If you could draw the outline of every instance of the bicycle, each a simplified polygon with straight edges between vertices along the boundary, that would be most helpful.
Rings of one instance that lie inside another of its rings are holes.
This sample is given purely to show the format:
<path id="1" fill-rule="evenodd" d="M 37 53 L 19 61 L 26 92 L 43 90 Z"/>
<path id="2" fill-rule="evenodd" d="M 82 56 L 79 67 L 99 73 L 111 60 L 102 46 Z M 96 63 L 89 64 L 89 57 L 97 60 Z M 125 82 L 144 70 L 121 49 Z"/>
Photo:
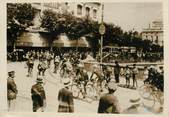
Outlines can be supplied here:
<path id="1" fill-rule="evenodd" d="M 164 97 L 162 96 L 164 96 L 162 91 L 161 91 L 157 88 L 151 84 L 146 83 L 146 84 L 141 85 L 139 88 L 139 93 L 142 98 L 142 100 L 143 106 L 144 106 L 151 109 L 154 107 L 157 102 L 161 105 L 159 106 L 162 106 L 164 102 Z"/>
<path id="2" fill-rule="evenodd" d="M 71 86 L 71 89 L 73 93 L 73 97 L 75 98 L 79 98 L 79 97 L 81 93 L 84 99 L 86 96 L 85 90 L 84 87 L 85 89 L 84 84 L 83 80 L 82 82 L 75 80 L 73 80 L 73 82 Z"/>
<path id="3" fill-rule="evenodd" d="M 92 79 L 87 83 L 86 88 L 86 95 L 91 98 L 93 99 L 97 99 L 96 100 L 100 98 L 98 97 L 100 97 L 102 93 L 104 93 L 108 91 L 108 88 L 106 79 L 104 79 L 102 80 L 97 77 L 93 79 Z"/>

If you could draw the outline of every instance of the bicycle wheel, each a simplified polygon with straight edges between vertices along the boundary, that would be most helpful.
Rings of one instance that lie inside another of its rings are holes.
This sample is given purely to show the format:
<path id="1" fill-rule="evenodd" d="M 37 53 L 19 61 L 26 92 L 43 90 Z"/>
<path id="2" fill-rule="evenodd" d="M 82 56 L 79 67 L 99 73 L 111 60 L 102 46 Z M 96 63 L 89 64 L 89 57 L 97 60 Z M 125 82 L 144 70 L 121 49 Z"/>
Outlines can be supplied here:
<path id="1" fill-rule="evenodd" d="M 78 84 L 73 84 L 71 87 L 72 93 L 73 91 L 73 96 L 74 98 L 78 98 L 79 94 L 79 89 L 77 85 Z"/>
<path id="2" fill-rule="evenodd" d="M 156 91 L 155 98 L 155 102 L 157 102 L 162 106 L 164 103 L 164 96 L 163 92 L 159 91 Z"/>
<path id="3" fill-rule="evenodd" d="M 143 105 L 144 106 L 147 108 L 153 109 L 152 108 L 154 107 L 155 103 L 155 98 L 153 94 L 153 92 L 150 86 L 144 85 L 140 87 L 139 92 L 140 93 Z"/>
<path id="4" fill-rule="evenodd" d="M 108 91 L 108 85 L 105 79 L 104 81 L 103 79 L 102 84 L 102 89 L 101 87 L 102 93 L 107 93 Z"/>
<path id="5" fill-rule="evenodd" d="M 146 92 L 152 92 L 151 86 L 148 84 L 144 84 L 140 86 L 138 91 L 139 91 L 140 96 L 141 96 Z"/>
<path id="6" fill-rule="evenodd" d="M 87 85 L 86 88 L 86 96 L 90 98 L 93 98 L 95 94 L 94 87 L 93 89 L 92 85 Z"/>

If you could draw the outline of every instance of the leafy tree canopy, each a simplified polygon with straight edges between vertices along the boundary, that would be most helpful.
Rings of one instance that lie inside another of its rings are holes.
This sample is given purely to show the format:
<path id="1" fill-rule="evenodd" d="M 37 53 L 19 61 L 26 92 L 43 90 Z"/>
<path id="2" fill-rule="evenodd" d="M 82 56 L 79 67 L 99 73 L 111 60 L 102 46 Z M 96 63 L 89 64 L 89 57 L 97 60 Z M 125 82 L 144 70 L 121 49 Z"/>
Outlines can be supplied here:
<path id="1" fill-rule="evenodd" d="M 35 10 L 31 5 L 32 4 L 22 3 L 8 3 L 7 6 L 7 38 L 10 44 L 11 42 L 12 46 L 15 41 L 18 35 L 19 36 L 21 34 L 24 29 L 31 25 L 33 25 L 32 22 L 33 18 L 34 19 L 36 11 Z"/>

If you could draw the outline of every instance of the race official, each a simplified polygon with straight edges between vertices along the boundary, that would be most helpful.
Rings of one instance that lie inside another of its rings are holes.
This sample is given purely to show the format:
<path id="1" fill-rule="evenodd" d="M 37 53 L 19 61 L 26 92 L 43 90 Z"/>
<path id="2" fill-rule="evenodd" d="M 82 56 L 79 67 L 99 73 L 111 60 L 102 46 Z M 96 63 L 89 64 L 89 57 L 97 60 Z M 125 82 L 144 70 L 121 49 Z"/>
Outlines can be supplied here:
<path id="1" fill-rule="evenodd" d="M 46 98 L 45 91 L 42 85 L 43 82 L 41 77 L 38 77 L 36 81 L 36 84 L 32 86 L 31 91 L 31 96 L 33 103 L 33 112 L 43 112 L 45 107 L 46 107 Z"/>
<path id="2" fill-rule="evenodd" d="M 9 110 L 10 110 L 11 106 L 15 106 L 15 100 L 17 96 L 18 93 L 17 86 L 14 80 L 15 74 L 15 72 L 13 71 L 9 71 L 11 72 L 8 72 L 7 87 L 7 92 L 8 106 Z"/>
<path id="3" fill-rule="evenodd" d="M 102 96 L 99 101 L 98 112 L 99 113 L 118 113 L 116 114 L 120 113 L 119 102 L 117 98 L 114 94 L 114 93 L 116 90 L 116 85 L 115 83 L 111 81 L 111 82 L 108 83 L 108 90 L 109 92 Z"/>
<path id="4" fill-rule="evenodd" d="M 71 113 L 75 112 L 74 111 L 74 106 L 73 95 L 71 91 L 69 89 L 70 82 L 69 78 L 65 78 L 67 79 L 64 79 L 64 88 L 63 88 L 59 90 L 58 99 L 59 103 L 58 112 Z"/>

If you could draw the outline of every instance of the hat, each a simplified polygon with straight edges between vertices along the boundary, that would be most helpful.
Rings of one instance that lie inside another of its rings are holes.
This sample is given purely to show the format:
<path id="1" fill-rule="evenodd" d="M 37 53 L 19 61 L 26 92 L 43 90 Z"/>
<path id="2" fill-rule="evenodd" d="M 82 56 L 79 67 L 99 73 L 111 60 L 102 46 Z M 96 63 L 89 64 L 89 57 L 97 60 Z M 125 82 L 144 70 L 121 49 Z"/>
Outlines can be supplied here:
<path id="1" fill-rule="evenodd" d="M 8 74 L 10 76 L 14 75 L 15 71 L 9 71 Z"/>
<path id="2" fill-rule="evenodd" d="M 41 80 L 44 80 L 40 77 L 39 76 L 36 80 L 37 83 L 43 83 L 43 81 Z"/>
<path id="3" fill-rule="evenodd" d="M 69 78 L 65 78 L 63 81 L 63 83 L 65 86 L 69 86 L 70 82 L 70 79 Z"/>
<path id="4" fill-rule="evenodd" d="M 155 66 L 152 66 L 152 65 L 148 68 L 151 69 L 155 69 Z"/>
<path id="5" fill-rule="evenodd" d="M 108 83 L 108 87 L 109 89 L 116 90 L 117 89 L 117 85 L 113 82 L 112 81 Z"/>
<path id="6" fill-rule="evenodd" d="M 119 61 L 115 61 L 116 65 L 118 62 Z"/>
<path id="7" fill-rule="evenodd" d="M 163 67 L 164 66 L 160 66 L 158 67 L 162 69 Z"/>

